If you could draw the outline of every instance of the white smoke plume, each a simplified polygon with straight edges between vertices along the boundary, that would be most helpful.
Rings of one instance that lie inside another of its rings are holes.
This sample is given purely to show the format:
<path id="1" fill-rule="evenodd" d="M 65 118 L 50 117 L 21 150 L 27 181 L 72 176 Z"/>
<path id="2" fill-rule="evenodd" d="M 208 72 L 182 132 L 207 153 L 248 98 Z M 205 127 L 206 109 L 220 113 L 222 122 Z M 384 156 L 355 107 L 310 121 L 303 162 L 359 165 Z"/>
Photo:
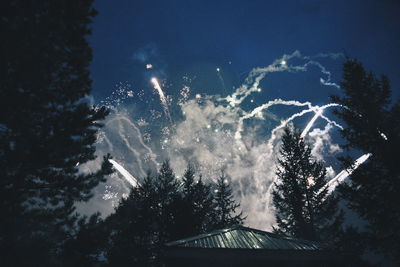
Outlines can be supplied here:
<path id="1" fill-rule="evenodd" d="M 236 89 L 232 94 L 225 97 L 214 95 L 197 94 L 193 99 L 189 97 L 190 89 L 186 84 L 175 101 L 182 117 L 174 119 L 175 125 L 171 126 L 172 121 L 169 104 L 156 78 L 151 80 L 159 96 L 162 108 L 170 123 L 161 122 L 159 115 L 146 119 L 140 118 L 140 123 L 135 122 L 134 115 L 121 108 L 115 109 L 98 139 L 98 153 L 110 152 L 115 160 L 113 164 L 116 168 L 123 164 L 125 172 L 121 169 L 119 183 L 123 184 L 132 177 L 143 178 L 147 170 L 156 170 L 162 160 L 168 158 L 177 176 L 181 176 L 190 161 L 207 181 L 215 181 L 223 170 L 228 176 L 236 197 L 247 217 L 246 224 L 256 228 L 269 230 L 274 223 L 274 214 L 271 204 L 271 190 L 275 175 L 277 157 L 283 128 L 289 123 L 304 122 L 308 113 L 315 113 L 307 123 L 302 134 L 313 146 L 312 155 L 318 159 L 324 159 L 326 147 L 332 153 L 340 152 L 340 148 L 330 137 L 330 131 L 341 126 L 324 113 L 327 108 L 339 106 L 334 103 L 319 105 L 304 101 L 278 99 L 266 101 L 257 107 L 247 110 L 243 103 L 246 98 L 261 91 L 260 84 L 266 76 L 275 72 L 307 72 L 310 66 L 315 66 L 322 73 L 321 86 L 336 87 L 335 83 L 331 81 L 331 74 L 323 65 L 316 61 L 317 58 L 326 57 L 334 58 L 340 56 L 335 54 L 323 54 L 308 58 L 297 51 L 291 54 L 284 55 L 266 67 L 253 69 L 243 84 Z M 289 107 L 297 111 L 281 118 L 271 110 L 272 106 Z M 321 120 L 326 122 L 325 129 L 313 128 Z M 331 177 L 335 172 L 332 167 L 328 167 Z M 112 176 L 109 182 L 115 182 L 116 177 Z M 114 196 L 109 191 L 107 196 Z"/>

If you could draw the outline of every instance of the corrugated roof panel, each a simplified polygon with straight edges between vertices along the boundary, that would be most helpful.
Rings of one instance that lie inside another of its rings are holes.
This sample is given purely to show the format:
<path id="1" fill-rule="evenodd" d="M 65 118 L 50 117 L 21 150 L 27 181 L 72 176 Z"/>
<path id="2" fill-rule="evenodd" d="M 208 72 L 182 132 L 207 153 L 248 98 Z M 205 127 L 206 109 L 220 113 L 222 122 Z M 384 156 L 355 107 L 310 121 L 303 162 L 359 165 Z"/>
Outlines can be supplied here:
<path id="1" fill-rule="evenodd" d="M 242 239 L 241 240 L 240 235 L 238 231 L 236 230 L 234 230 L 230 232 L 237 244 L 238 244 L 239 248 L 246 248 L 246 243 L 244 243 Z"/>
<path id="2" fill-rule="evenodd" d="M 262 235 L 258 233 L 254 233 L 256 237 L 260 240 L 263 245 L 264 248 L 269 249 L 277 249 L 282 246 L 280 245 L 282 244 L 277 243 L 274 239 L 266 235 Z"/>
<path id="3" fill-rule="evenodd" d="M 219 234 L 217 235 L 216 236 L 216 237 L 218 241 L 219 247 L 222 248 L 226 248 L 229 246 L 226 246 L 222 237 L 224 234 Z"/>
<path id="4" fill-rule="evenodd" d="M 211 247 L 218 248 L 220 247 L 218 243 L 218 240 L 216 239 L 216 235 L 212 236 L 209 237 L 211 238 L 209 238 L 211 242 Z"/>
<path id="5" fill-rule="evenodd" d="M 246 238 L 247 234 L 247 232 L 242 230 L 237 230 L 237 232 L 238 232 L 241 239 L 244 244 L 245 242 L 245 248 L 253 248 L 252 245 L 251 241 Z"/>
<path id="6" fill-rule="evenodd" d="M 320 250 L 326 248 L 325 246 L 315 242 L 279 236 L 275 234 L 262 231 L 241 226 L 235 226 L 235 227 L 214 231 L 207 234 L 200 235 L 172 242 L 165 245 L 170 246 L 190 247 L 203 248 L 231 248 L 238 249 L 236 248 L 247 249 L 279 249 L 283 250 L 287 249 L 294 250 L 292 249 L 301 250 Z"/>
<path id="7" fill-rule="evenodd" d="M 203 238 L 202 242 L 203 242 L 202 248 L 203 247 L 204 247 L 208 248 L 213 247 L 212 240 L 209 238 Z"/>
<path id="8" fill-rule="evenodd" d="M 232 248 L 240 248 L 240 246 L 236 241 L 231 231 L 227 231 L 229 232 L 226 232 L 224 236 L 226 236 L 226 237 L 229 241 L 231 245 Z"/>
<path id="9" fill-rule="evenodd" d="M 245 238 L 250 245 L 250 248 L 257 249 L 262 248 L 262 247 L 260 243 L 255 236 L 254 237 L 251 231 L 241 231 L 244 232 L 243 237 L 244 238 Z"/>
<path id="10" fill-rule="evenodd" d="M 249 231 L 249 234 L 254 241 L 255 245 L 254 243 L 255 248 L 264 248 L 264 246 L 261 241 L 257 238 L 256 233 L 255 233 L 251 231 Z"/>

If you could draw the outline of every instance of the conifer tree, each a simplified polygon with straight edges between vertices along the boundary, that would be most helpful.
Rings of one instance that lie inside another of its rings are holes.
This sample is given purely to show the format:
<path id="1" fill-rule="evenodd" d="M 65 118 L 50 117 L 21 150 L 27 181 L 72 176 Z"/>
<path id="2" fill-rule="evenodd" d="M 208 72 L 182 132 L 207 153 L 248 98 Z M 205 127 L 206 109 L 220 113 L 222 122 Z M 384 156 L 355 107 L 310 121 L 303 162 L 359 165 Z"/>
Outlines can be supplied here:
<path id="1" fill-rule="evenodd" d="M 87 201 L 91 196 L 91 189 L 104 179 L 112 170 L 106 156 L 100 169 L 92 173 L 79 173 L 79 165 L 95 159 L 95 143 L 97 130 L 103 125 L 99 122 L 109 113 L 105 108 L 92 108 L 85 99 L 91 89 L 91 81 L 88 69 L 92 56 L 86 37 L 90 33 L 89 24 L 96 13 L 92 6 L 92 1 L 73 2 L 64 0 L 23 1 L 0 1 L 0 27 L 2 31 L 2 39 L 0 47 L 0 205 L 2 212 L 0 223 L 0 250 L 3 264 L 11 261 L 14 266 L 28 265 L 33 266 L 56 265 L 59 260 L 59 254 L 69 231 L 76 221 L 74 202 L 79 201 Z"/>
<path id="2" fill-rule="evenodd" d="M 179 214 L 182 216 L 181 221 L 182 225 L 181 229 L 182 237 L 186 237 L 195 235 L 206 232 L 206 231 L 211 229 L 212 216 L 213 212 L 213 201 L 210 186 L 204 184 L 201 175 L 197 181 L 195 181 L 195 172 L 193 167 L 189 164 L 184 174 L 182 181 L 183 181 L 182 194 L 183 206 Z"/>
<path id="3" fill-rule="evenodd" d="M 149 173 L 139 187 L 132 189 L 127 199 L 123 199 L 114 213 L 107 220 L 108 228 L 111 230 L 110 235 L 110 242 L 107 249 L 107 253 L 109 262 L 112 266 L 127 266 L 138 265 L 145 266 L 158 265 L 160 260 L 159 256 L 162 245 L 168 241 L 174 240 L 180 238 L 179 218 L 180 218 L 182 198 L 180 190 L 180 185 L 173 172 L 168 161 L 164 161 L 155 177 Z"/>
<path id="4" fill-rule="evenodd" d="M 115 212 L 108 217 L 105 222 L 105 226 L 108 231 L 108 241 L 105 246 L 108 263 L 112 266 L 145 266 L 150 264 L 151 260 L 155 256 L 154 250 L 156 239 L 156 234 L 158 230 L 156 218 L 156 196 L 153 178 L 150 174 L 144 179 L 139 188 L 132 188 L 130 194 L 126 199 L 122 199 Z"/>
<path id="5" fill-rule="evenodd" d="M 282 145 L 280 151 L 280 157 L 278 160 L 277 177 L 272 194 L 276 213 L 275 215 L 277 224 L 275 232 L 299 238 L 329 242 L 335 241 L 332 239 L 338 231 L 342 218 L 341 212 L 338 211 L 337 204 L 338 200 L 336 196 L 328 194 L 326 171 L 322 164 L 313 160 L 311 154 L 311 149 L 306 145 L 299 132 L 286 127 L 282 140 Z"/>
<path id="6" fill-rule="evenodd" d="M 388 78 L 384 76 L 378 78 L 372 73 L 366 71 L 361 63 L 355 60 L 347 59 L 343 67 L 343 80 L 341 84 L 342 94 L 331 97 L 333 101 L 340 104 L 344 107 L 335 111 L 336 115 L 343 120 L 345 126 L 341 134 L 347 142 L 346 147 L 366 153 L 371 153 L 371 157 L 351 174 L 349 183 L 345 183 L 339 190 L 343 198 L 347 200 L 350 208 L 358 213 L 367 223 L 366 231 L 360 233 L 364 249 L 374 250 L 399 261 L 398 253 L 400 249 L 400 233 L 397 228 L 400 223 L 400 194 L 400 165 L 398 161 L 398 153 L 400 149 L 400 105 L 398 99 L 394 104 L 391 98 L 391 90 Z M 349 167 L 354 160 L 350 157 L 343 157 L 344 167 Z"/>
<path id="7" fill-rule="evenodd" d="M 215 189 L 214 200 L 214 220 L 213 226 L 215 229 L 234 226 L 234 225 L 243 224 L 244 218 L 241 211 L 239 214 L 236 210 L 241 206 L 233 197 L 232 190 L 230 186 L 228 177 L 222 172 L 217 181 Z"/>

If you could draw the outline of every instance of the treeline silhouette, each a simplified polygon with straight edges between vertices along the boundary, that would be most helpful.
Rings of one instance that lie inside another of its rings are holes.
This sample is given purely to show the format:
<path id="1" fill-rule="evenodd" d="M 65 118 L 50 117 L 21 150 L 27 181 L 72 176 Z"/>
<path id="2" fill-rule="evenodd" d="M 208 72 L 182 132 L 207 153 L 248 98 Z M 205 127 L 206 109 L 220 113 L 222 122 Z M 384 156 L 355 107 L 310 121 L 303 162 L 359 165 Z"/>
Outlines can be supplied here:
<path id="1" fill-rule="evenodd" d="M 132 189 L 128 197 L 122 200 L 113 214 L 103 220 L 98 213 L 88 218 L 76 213 L 75 202 L 90 200 L 92 189 L 114 171 L 106 154 L 99 169 L 89 173 L 79 172 L 79 166 L 95 159 L 95 137 L 109 111 L 104 107 L 90 106 L 86 98 L 91 90 L 89 66 L 92 58 L 92 53 L 86 38 L 90 31 L 89 25 L 96 13 L 90 1 L 45 0 L 39 1 L 6 0 L 0 2 L 0 27 L 2 31 L 0 51 L 0 253 L 2 266 L 37 266 L 160 265 L 160 255 L 163 243 L 244 222 L 239 205 L 234 199 L 228 177 L 222 173 L 215 184 L 207 184 L 189 165 L 182 180 L 177 180 L 168 162 L 164 162 L 156 174 L 149 174 L 138 187 Z M 282 234 L 330 243 L 338 250 L 351 251 L 356 257 L 371 252 L 381 255 L 392 262 L 399 263 L 400 235 L 398 228 L 400 221 L 400 172 L 397 155 L 400 150 L 400 103 L 392 100 L 389 82 L 385 76 L 378 78 L 365 70 L 360 62 L 347 58 L 344 64 L 340 95 L 331 97 L 333 101 L 343 106 L 335 112 L 345 126 L 342 135 L 347 142 L 348 156 L 341 158 L 344 168 L 352 167 L 354 151 L 372 154 L 369 160 L 355 171 L 333 196 L 326 192 L 326 173 L 321 162 L 316 162 L 310 155 L 310 149 L 295 129 L 286 128 L 278 163 L 277 180 L 273 192 L 277 223 L 275 231 Z M 338 198 L 364 221 L 364 228 L 342 225 L 343 215 L 338 206 Z M 349 266 L 366 265 L 356 258 Z"/>
<path id="2" fill-rule="evenodd" d="M 113 213 L 104 220 L 99 219 L 99 214 L 90 217 L 86 224 L 82 222 L 76 236 L 68 241 L 64 256 L 69 265 L 83 265 L 88 266 L 98 263 L 108 264 L 114 266 L 138 265 L 143 266 L 161 265 L 160 256 L 163 246 L 166 242 L 207 232 L 216 229 L 242 224 L 244 219 L 238 211 L 239 206 L 234 199 L 227 176 L 222 173 L 215 184 L 205 184 L 200 176 L 195 178 L 195 172 L 192 166 L 188 166 L 181 181 L 177 179 L 167 160 L 165 161 L 156 175 L 149 174 L 139 186 L 132 189 L 128 197 L 123 198 Z"/>

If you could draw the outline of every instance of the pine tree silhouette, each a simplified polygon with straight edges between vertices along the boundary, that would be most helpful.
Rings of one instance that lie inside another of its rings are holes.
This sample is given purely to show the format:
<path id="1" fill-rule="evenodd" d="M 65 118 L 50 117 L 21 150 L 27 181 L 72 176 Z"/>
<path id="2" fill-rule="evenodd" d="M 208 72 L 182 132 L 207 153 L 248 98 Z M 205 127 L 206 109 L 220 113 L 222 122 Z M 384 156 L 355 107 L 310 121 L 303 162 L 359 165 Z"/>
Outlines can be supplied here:
<path id="1" fill-rule="evenodd" d="M 181 224 L 180 230 L 182 237 L 186 237 L 195 235 L 206 232 L 212 228 L 213 201 L 210 186 L 203 183 L 201 175 L 197 181 L 195 181 L 195 173 L 194 168 L 189 164 L 183 176 L 182 199 L 182 206 L 180 214 L 181 216 Z"/>
<path id="2" fill-rule="evenodd" d="M 86 201 L 92 196 L 91 189 L 106 178 L 112 169 L 106 156 L 100 169 L 91 173 L 79 173 L 79 166 L 95 159 L 95 145 L 97 131 L 103 125 L 99 122 L 109 113 L 104 107 L 96 108 L 90 106 L 86 97 L 90 92 L 91 85 L 89 66 L 92 56 L 86 37 L 90 33 L 89 24 L 96 13 L 92 6 L 92 1 L 85 1 L 74 3 L 64 0 L 51 1 L 47 0 L 37 2 L 17 0 L 13 1 L 2 1 L 0 5 L 0 26 L 2 30 L 2 41 L 0 45 L 0 177 L 0 203 L 3 217 L 0 221 L 0 249 L 3 263 L 15 266 L 25 265 L 36 266 L 56 265 L 59 260 L 59 253 L 68 234 L 76 221 L 74 202 L 79 201 Z"/>
<path id="3" fill-rule="evenodd" d="M 286 127 L 282 139 L 282 144 L 278 161 L 277 177 L 272 194 L 274 206 L 276 211 L 275 216 L 277 224 L 274 230 L 278 233 L 305 239 L 328 242 L 332 242 L 339 230 L 342 220 L 342 214 L 338 211 L 337 204 L 338 200 L 336 196 L 328 194 L 326 171 L 322 163 L 313 160 L 311 154 L 311 149 L 306 145 L 299 132 Z"/>
<path id="4" fill-rule="evenodd" d="M 235 201 L 232 193 L 232 189 L 229 183 L 229 177 L 226 176 L 224 172 L 222 172 L 217 181 L 216 186 L 214 192 L 214 228 L 218 229 L 219 228 L 229 227 L 234 225 L 243 224 L 244 219 L 242 212 L 238 213 L 236 211 L 241 205 Z"/>
<path id="5" fill-rule="evenodd" d="M 379 79 L 372 73 L 365 70 L 361 63 L 356 60 L 346 59 L 343 68 L 343 80 L 341 87 L 343 95 L 339 96 L 332 96 L 332 100 L 341 105 L 345 108 L 335 110 L 335 114 L 344 121 L 345 125 L 342 135 L 347 142 L 346 147 L 350 149 L 355 149 L 364 153 L 372 153 L 368 161 L 355 170 L 350 177 L 350 182 L 345 184 L 340 188 L 341 195 L 349 202 L 349 207 L 358 213 L 360 217 L 367 221 L 366 231 L 359 233 L 362 241 L 359 245 L 366 249 L 374 250 L 399 261 L 398 253 L 400 249 L 400 233 L 397 228 L 400 223 L 400 208 L 398 204 L 400 200 L 400 167 L 397 154 L 400 150 L 400 105 L 398 101 L 393 104 L 391 97 L 391 90 L 388 78 L 382 75 Z M 354 160 L 350 157 L 342 157 L 344 167 L 349 167 Z"/>

